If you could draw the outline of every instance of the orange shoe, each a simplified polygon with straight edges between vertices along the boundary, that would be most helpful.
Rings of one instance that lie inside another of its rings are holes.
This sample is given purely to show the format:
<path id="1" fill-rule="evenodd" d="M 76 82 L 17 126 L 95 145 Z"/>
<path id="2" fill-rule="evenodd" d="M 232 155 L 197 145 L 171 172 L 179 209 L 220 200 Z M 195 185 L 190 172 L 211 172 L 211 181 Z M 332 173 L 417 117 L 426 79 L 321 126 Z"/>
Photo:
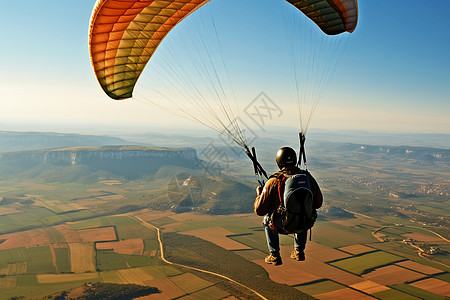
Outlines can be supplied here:
<path id="1" fill-rule="evenodd" d="M 305 256 L 304 251 L 301 251 L 294 249 L 295 250 L 291 252 L 291 256 L 290 256 L 291 258 L 296 260 L 299 261 L 305 261 Z"/>
<path id="2" fill-rule="evenodd" d="M 265 258 L 265 262 L 269 264 L 277 265 L 281 265 L 282 264 L 282 260 L 280 255 L 276 256 L 275 255 L 271 253 L 270 255 Z"/>

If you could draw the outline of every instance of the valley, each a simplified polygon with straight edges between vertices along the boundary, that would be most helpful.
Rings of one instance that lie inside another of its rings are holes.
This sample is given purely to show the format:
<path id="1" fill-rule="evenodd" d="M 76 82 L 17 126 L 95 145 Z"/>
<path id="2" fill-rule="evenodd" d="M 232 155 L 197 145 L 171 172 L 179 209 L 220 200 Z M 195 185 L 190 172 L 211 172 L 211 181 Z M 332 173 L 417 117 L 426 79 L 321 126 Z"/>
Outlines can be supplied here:
<path id="1" fill-rule="evenodd" d="M 450 294 L 450 244 L 448 188 L 449 176 L 446 150 L 418 149 L 423 152 L 444 153 L 437 161 L 424 159 L 405 159 L 406 151 L 400 150 L 393 158 L 385 152 L 366 153 L 359 145 L 328 144 L 328 152 L 321 152 L 323 145 L 313 149 L 309 166 L 324 192 L 325 204 L 318 212 L 320 217 L 312 231 L 312 240 L 307 245 L 305 262 L 292 261 L 289 257 L 293 241 L 291 236 L 281 237 L 283 265 L 276 267 L 263 263 L 268 251 L 260 218 L 252 212 L 255 182 L 246 158 L 235 158 L 221 175 L 207 173 L 197 162 L 205 161 L 205 157 L 194 155 L 187 159 L 153 160 L 139 154 L 104 156 L 103 160 L 49 161 L 26 164 L 21 160 L 3 160 L 0 169 L 0 299 L 39 298 L 54 298 L 91 291 L 92 283 L 115 284 L 112 288 L 134 295 L 142 293 L 142 299 L 182 299 L 186 298 L 231 299 L 312 299 L 394 299 L 446 299 Z M 113 151 L 148 151 L 142 146 L 121 146 Z M 260 154 L 263 165 L 271 165 L 269 148 Z M 117 158 L 121 167 L 114 167 Z"/>

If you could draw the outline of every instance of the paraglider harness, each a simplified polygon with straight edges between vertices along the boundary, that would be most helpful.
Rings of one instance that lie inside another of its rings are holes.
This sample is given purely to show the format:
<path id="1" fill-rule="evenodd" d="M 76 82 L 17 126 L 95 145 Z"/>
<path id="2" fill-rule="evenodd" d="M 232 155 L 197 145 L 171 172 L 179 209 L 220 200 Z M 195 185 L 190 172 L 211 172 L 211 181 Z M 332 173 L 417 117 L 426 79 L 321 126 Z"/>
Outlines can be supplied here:
<path id="1" fill-rule="evenodd" d="M 252 147 L 251 150 L 245 145 L 244 150 L 248 157 L 249 157 L 253 164 L 256 179 L 260 185 L 260 186 L 264 187 L 265 183 L 264 178 L 269 179 L 269 178 L 266 172 L 258 161 L 256 156 L 256 152 L 255 147 Z M 306 139 L 305 135 L 301 132 L 299 133 L 300 145 L 299 158 L 297 164 L 298 167 L 301 167 L 302 163 L 305 167 L 306 172 L 307 172 L 306 161 L 306 157 L 304 145 Z"/>
<path id="2" fill-rule="evenodd" d="M 255 147 L 252 147 L 251 150 L 246 146 L 245 147 L 245 152 L 247 155 L 252 161 L 254 169 L 256 179 L 262 188 L 265 184 L 264 178 L 269 179 L 269 178 L 266 172 L 257 160 Z"/>
<path id="3" fill-rule="evenodd" d="M 306 165 L 305 142 L 306 138 L 304 134 L 299 132 L 300 148 L 297 166 L 300 167 L 304 165 L 305 169 L 300 173 L 287 177 L 282 174 L 277 176 L 272 175 L 270 178 L 277 178 L 278 182 L 278 195 L 279 203 L 276 209 L 269 213 L 269 227 L 275 232 L 282 234 L 298 233 L 312 228 L 315 222 L 317 215 L 313 207 L 313 196 L 310 185 L 309 174 Z M 256 158 L 255 148 L 253 146 L 251 154 L 249 150 L 247 154 L 253 162 L 254 166 L 255 174 L 260 185 L 264 187 L 264 180 L 258 178 L 264 176 L 268 179 L 265 171 L 258 162 Z M 310 229 L 310 241 L 312 234 Z"/>

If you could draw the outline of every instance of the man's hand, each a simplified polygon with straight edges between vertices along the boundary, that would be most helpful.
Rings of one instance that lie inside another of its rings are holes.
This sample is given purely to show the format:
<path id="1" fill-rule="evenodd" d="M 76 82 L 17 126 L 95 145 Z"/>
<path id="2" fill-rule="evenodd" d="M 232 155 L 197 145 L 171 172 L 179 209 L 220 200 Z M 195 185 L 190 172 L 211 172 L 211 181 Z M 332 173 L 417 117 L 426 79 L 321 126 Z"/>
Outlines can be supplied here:
<path id="1" fill-rule="evenodd" d="M 259 196 L 261 193 L 263 189 L 263 186 L 258 186 L 256 189 L 257 196 Z"/>

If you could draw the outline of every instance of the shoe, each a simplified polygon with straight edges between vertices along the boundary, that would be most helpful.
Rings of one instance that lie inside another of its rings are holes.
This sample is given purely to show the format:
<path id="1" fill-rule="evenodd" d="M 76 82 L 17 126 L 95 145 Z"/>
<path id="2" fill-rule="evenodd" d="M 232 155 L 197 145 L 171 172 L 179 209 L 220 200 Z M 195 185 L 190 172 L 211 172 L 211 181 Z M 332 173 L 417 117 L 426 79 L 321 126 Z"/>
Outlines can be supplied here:
<path id="1" fill-rule="evenodd" d="M 305 255 L 303 250 L 300 251 L 295 249 L 291 254 L 291 258 L 296 260 L 299 261 L 305 261 Z"/>
<path id="2" fill-rule="evenodd" d="M 275 255 L 271 253 L 270 255 L 265 258 L 265 262 L 269 264 L 277 265 L 281 265 L 282 264 L 282 260 L 280 255 L 276 256 Z"/>

